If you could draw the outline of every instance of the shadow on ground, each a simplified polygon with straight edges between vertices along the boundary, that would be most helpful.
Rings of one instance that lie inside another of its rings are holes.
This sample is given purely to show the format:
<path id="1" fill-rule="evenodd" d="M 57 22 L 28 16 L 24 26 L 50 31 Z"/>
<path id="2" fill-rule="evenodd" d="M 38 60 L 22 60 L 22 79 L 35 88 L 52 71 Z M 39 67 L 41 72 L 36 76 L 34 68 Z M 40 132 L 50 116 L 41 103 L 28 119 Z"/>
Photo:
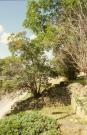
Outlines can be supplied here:
<path id="1" fill-rule="evenodd" d="M 67 114 L 64 116 L 59 117 L 61 118 L 57 118 L 57 120 L 64 119 L 68 117 L 70 117 L 76 114 L 74 113 L 70 113 L 72 114 Z"/>
<path id="2" fill-rule="evenodd" d="M 11 107 L 11 113 L 16 113 L 20 111 L 24 111 L 34 109 L 40 109 L 44 107 L 45 106 L 51 106 L 55 105 L 53 106 L 64 105 L 70 105 L 71 101 L 70 99 L 70 95 L 69 91 L 68 91 L 66 86 L 55 85 L 53 86 L 47 90 L 45 90 L 42 92 L 40 97 L 36 99 L 37 98 L 31 97 L 23 101 L 17 102 Z M 7 115 L 9 115 L 8 113 Z"/>

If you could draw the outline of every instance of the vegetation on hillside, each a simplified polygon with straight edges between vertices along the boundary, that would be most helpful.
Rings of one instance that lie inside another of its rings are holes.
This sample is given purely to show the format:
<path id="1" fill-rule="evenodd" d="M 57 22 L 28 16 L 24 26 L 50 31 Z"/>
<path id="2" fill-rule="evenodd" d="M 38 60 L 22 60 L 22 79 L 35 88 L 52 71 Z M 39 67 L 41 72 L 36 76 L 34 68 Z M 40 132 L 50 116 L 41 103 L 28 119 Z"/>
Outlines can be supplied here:
<path id="1" fill-rule="evenodd" d="M 9 41 L 8 45 L 11 56 L 6 58 L 0 59 L 0 94 L 2 93 L 22 90 L 23 91 L 27 91 L 31 93 L 31 97 L 28 99 L 17 103 L 20 107 L 15 110 L 18 111 L 22 110 L 26 110 L 33 106 L 33 109 L 40 108 L 37 106 L 43 107 L 43 103 L 46 104 L 45 99 L 52 101 L 54 100 L 59 102 L 58 97 L 62 97 L 61 102 L 63 98 L 65 102 L 66 95 L 68 95 L 69 100 L 68 104 L 70 104 L 70 94 L 72 94 L 68 92 L 67 86 L 69 82 L 79 82 L 86 85 L 87 81 L 86 82 L 87 72 L 87 1 L 85 0 L 28 0 L 27 3 L 26 13 L 26 17 L 23 23 L 23 25 L 27 30 L 31 29 L 33 33 L 36 37 L 32 40 L 28 37 L 26 32 L 20 32 L 11 34 L 8 39 Z M 0 134 L 3 135 L 33 135 L 60 135 L 56 121 L 35 112 L 36 113 L 22 113 L 15 115 L 9 117 L 0 121 Z M 63 76 L 67 77 L 67 81 L 65 81 L 59 84 L 55 84 L 53 87 L 49 82 L 49 79 L 54 78 L 60 75 L 64 75 Z M 84 74 L 82 78 L 78 78 L 81 72 Z M 48 57 L 50 52 L 50 58 Z M 82 84 L 81 87 L 85 87 Z M 62 92 L 66 92 L 62 94 Z M 23 106 L 21 106 L 22 102 Z"/>
<path id="2" fill-rule="evenodd" d="M 81 72 L 84 72 L 86 75 L 86 68 L 87 62 L 86 64 L 87 59 L 86 54 L 87 46 L 86 48 L 87 36 L 86 28 L 87 22 L 87 17 L 86 13 L 87 9 L 87 5 L 85 0 L 61 0 L 63 1 L 51 0 L 46 1 L 44 0 L 32 0 L 27 2 L 27 8 L 26 17 L 23 24 L 27 29 L 32 29 L 33 33 L 36 35 L 36 39 L 31 40 L 27 37 L 25 32 L 13 33 L 10 35 L 9 40 L 9 44 L 8 44 L 10 52 L 11 52 L 12 56 L 0 60 L 0 84 L 1 90 L 9 90 L 7 91 L 15 90 L 26 89 L 32 92 L 32 93 L 35 97 L 39 97 L 42 91 L 48 88 L 49 88 L 50 84 L 48 82 L 48 78 L 57 76 L 60 74 L 65 75 L 71 80 L 76 79 L 77 75 Z M 51 51 L 52 53 L 49 60 L 47 53 L 45 53 Z"/>

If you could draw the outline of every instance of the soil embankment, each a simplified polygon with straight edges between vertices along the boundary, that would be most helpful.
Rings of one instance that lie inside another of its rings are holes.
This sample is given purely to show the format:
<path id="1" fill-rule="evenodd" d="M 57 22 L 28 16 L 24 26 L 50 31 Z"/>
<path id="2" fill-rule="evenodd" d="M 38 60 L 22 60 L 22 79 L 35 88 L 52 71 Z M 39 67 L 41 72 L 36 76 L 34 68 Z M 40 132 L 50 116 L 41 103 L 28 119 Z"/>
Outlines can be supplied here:
<path id="1" fill-rule="evenodd" d="M 20 93 L 22 94 L 18 93 L 13 94 L 13 93 L 2 96 L 0 100 L 0 118 L 2 118 L 8 113 L 11 111 L 11 106 L 18 101 L 21 101 L 19 100 L 23 99 L 23 97 L 28 93 L 24 92 L 26 93 Z M 13 95 L 13 96 L 12 97 L 12 95 Z"/>

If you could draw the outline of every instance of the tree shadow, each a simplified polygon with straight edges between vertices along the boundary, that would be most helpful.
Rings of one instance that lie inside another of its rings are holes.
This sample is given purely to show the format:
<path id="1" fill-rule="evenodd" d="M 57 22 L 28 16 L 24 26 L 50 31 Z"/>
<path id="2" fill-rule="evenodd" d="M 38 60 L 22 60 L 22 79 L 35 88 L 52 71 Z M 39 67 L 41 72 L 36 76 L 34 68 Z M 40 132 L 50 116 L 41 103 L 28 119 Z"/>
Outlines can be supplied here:
<path id="1" fill-rule="evenodd" d="M 52 112 L 52 115 L 63 114 L 67 112 L 65 112 Z"/>
<path id="2" fill-rule="evenodd" d="M 74 113 L 70 113 L 72 114 L 67 114 L 64 116 L 59 117 L 61 118 L 57 118 L 57 120 L 59 120 L 72 116 L 76 114 Z"/>
<path id="3" fill-rule="evenodd" d="M 65 106 L 70 105 L 71 101 L 70 96 L 70 94 L 68 90 L 66 85 L 60 86 L 62 85 L 55 85 L 49 88 L 50 89 L 45 90 L 42 92 L 40 97 L 38 98 L 31 97 L 23 101 L 16 102 L 11 108 L 11 113 L 18 113 L 18 112 L 23 111 L 36 109 L 40 109 L 44 107 L 45 106 L 51 106 L 55 105 L 53 106 L 58 106 L 58 104 L 67 105 Z M 10 113 L 8 114 L 7 115 L 11 114 Z"/>
<path id="4" fill-rule="evenodd" d="M 42 96 L 47 97 L 47 98 L 49 102 L 48 103 L 56 105 L 54 104 L 59 103 L 65 105 L 66 105 L 66 106 L 71 104 L 71 100 L 70 95 L 71 95 L 67 88 L 67 85 L 63 86 L 65 85 L 62 86 L 58 84 L 57 84 L 53 86 L 47 90 L 46 90 L 42 92 Z"/>

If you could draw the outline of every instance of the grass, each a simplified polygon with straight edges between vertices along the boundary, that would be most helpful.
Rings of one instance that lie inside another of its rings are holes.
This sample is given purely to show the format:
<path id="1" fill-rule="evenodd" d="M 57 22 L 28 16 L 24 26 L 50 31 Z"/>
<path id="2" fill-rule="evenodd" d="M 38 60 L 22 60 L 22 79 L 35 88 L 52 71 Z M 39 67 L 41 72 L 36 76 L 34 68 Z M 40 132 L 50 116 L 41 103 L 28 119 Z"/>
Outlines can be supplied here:
<path id="1" fill-rule="evenodd" d="M 79 124 L 87 124 L 87 117 L 85 118 L 81 118 L 77 117 L 75 113 L 73 111 L 71 105 L 67 106 L 62 106 L 54 107 L 56 106 L 48 107 L 44 107 L 44 108 L 40 110 L 40 113 L 47 116 L 57 119 L 60 124 L 64 122 L 67 122 L 65 123 L 70 122 L 71 122 Z"/>
<path id="2" fill-rule="evenodd" d="M 59 123 L 62 123 L 64 121 L 74 121 L 72 122 L 76 121 L 76 118 L 71 106 L 71 105 L 67 106 L 60 106 L 54 107 L 56 106 L 46 107 L 41 108 L 43 109 L 38 110 L 40 113 L 46 116 L 52 117 L 53 118 L 57 120 L 58 120 Z M 33 110 L 32 110 L 28 110 L 26 111 L 33 112 Z"/>
<path id="3" fill-rule="evenodd" d="M 67 115 L 70 115 L 72 113 L 72 109 L 71 106 L 59 106 L 57 107 L 54 106 L 50 107 L 45 107 L 40 110 L 41 113 L 45 115 L 47 115 L 53 117 L 57 119 L 61 119 Z"/>

